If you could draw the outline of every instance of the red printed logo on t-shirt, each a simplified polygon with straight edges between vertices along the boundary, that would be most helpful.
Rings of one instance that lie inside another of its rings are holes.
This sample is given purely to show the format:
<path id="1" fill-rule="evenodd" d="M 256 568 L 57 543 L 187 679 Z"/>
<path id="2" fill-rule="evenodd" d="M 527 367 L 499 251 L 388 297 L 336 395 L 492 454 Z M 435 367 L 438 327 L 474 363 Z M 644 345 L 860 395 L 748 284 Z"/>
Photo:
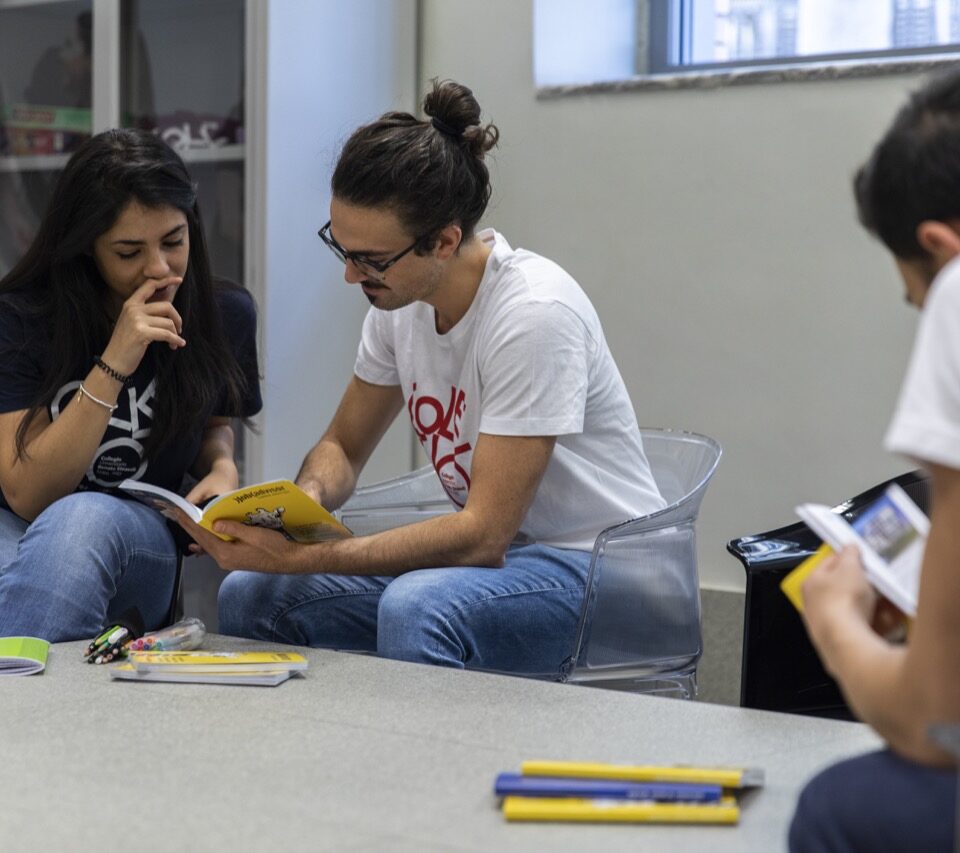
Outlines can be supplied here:
<path id="1" fill-rule="evenodd" d="M 465 392 L 451 385 L 449 400 L 444 404 L 438 399 L 428 394 L 417 395 L 417 383 L 413 383 L 412 392 L 406 404 L 412 425 L 425 451 L 429 456 L 444 488 L 451 500 L 461 507 L 465 506 L 470 484 L 470 476 L 456 457 L 471 451 L 472 445 L 468 442 L 458 443 L 460 436 L 460 423 L 466 408 Z"/>

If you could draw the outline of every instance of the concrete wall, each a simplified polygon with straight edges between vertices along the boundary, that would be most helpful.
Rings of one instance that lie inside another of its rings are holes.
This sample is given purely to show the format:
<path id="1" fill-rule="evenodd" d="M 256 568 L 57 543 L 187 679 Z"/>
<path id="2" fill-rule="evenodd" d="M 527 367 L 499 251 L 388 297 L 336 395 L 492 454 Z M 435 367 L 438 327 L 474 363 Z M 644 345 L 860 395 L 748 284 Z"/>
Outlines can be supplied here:
<path id="1" fill-rule="evenodd" d="M 460 0 L 423 0 L 421 43 L 421 89 L 431 76 L 451 77 L 470 85 L 503 138 L 491 168 L 496 192 L 484 222 L 500 229 L 512 243 L 552 257 L 575 275 L 595 303 L 643 425 L 685 428 L 710 434 L 724 444 L 725 458 L 703 505 L 700 532 L 702 582 L 709 587 L 741 587 L 743 571 L 723 547 L 730 538 L 790 523 L 794 504 L 807 499 L 833 503 L 912 466 L 883 452 L 881 442 L 905 365 L 916 319 L 905 306 L 893 264 L 856 223 L 849 185 L 854 172 L 917 78 L 891 77 L 833 82 L 756 85 L 712 90 L 611 94 L 537 101 L 532 80 L 532 0 L 490 0 L 480 6 Z"/>

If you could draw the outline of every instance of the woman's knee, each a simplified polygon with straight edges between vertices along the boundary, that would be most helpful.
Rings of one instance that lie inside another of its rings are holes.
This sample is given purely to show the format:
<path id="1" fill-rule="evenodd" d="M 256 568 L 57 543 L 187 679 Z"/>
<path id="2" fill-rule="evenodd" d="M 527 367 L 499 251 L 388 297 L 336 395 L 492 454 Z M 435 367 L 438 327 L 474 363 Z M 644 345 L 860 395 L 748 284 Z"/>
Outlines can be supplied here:
<path id="1" fill-rule="evenodd" d="M 118 498 L 97 492 L 78 492 L 59 499 L 42 511 L 28 528 L 24 538 L 28 540 L 41 539 L 46 547 L 56 549 L 69 549 L 75 553 L 84 547 L 103 548 L 124 541 L 124 529 L 117 506 L 122 503 Z"/>

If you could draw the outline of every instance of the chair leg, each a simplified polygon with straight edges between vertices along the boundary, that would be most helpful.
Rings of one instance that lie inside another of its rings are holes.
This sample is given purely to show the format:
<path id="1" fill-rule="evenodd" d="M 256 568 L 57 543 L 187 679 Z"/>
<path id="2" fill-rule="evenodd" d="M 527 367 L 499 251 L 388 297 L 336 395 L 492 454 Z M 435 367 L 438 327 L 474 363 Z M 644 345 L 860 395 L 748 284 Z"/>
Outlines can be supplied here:
<path id="1" fill-rule="evenodd" d="M 647 677 L 635 677 L 623 679 L 617 679 L 575 682 L 581 685 L 641 694 L 653 695 L 688 700 L 696 700 L 697 694 L 696 669 L 689 672 L 675 673 L 661 673 Z"/>

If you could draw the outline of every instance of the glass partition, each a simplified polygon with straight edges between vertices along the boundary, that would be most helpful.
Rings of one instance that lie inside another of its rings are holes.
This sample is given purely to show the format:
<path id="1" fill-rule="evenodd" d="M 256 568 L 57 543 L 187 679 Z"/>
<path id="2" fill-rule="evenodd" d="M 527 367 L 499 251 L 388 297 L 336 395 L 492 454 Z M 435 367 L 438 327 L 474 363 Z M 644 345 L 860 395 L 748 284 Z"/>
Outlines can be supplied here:
<path id="1" fill-rule="evenodd" d="M 6 273 L 24 252 L 34 234 L 58 173 L 72 152 L 92 132 L 92 77 L 91 0 L 71 0 L 67 2 L 0 4 L 0 275 Z"/>

